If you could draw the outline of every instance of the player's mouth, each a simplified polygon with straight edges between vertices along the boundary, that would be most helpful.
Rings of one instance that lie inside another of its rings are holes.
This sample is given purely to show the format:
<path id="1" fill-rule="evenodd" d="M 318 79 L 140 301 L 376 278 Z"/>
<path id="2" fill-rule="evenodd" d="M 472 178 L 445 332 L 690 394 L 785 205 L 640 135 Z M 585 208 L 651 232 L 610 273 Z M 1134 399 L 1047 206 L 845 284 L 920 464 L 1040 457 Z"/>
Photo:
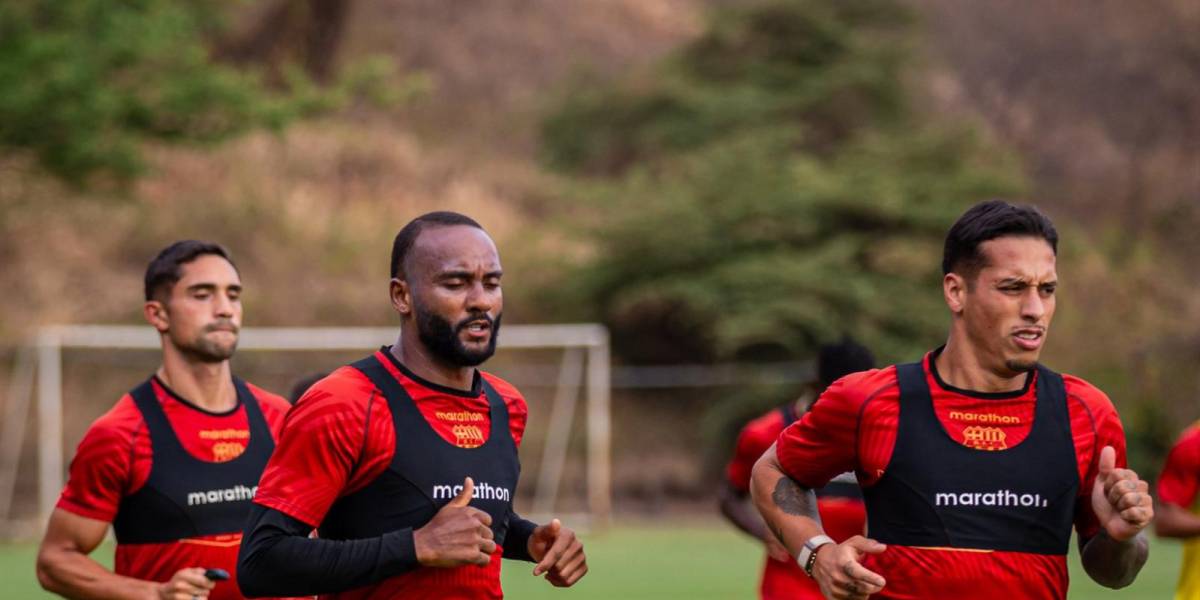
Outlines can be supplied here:
<path id="1" fill-rule="evenodd" d="M 222 319 L 205 327 L 206 332 L 227 332 L 237 334 L 240 328 L 231 321 Z"/>
<path id="2" fill-rule="evenodd" d="M 214 334 L 227 336 L 236 340 L 238 336 L 238 332 L 237 328 L 231 327 L 212 327 L 207 329 L 207 334 Z"/>
<path id="3" fill-rule="evenodd" d="M 1041 346 L 1045 337 L 1045 329 L 1041 327 L 1027 327 L 1016 330 L 1012 335 L 1015 344 L 1020 348 L 1027 351 L 1031 351 L 1038 350 Z"/>
<path id="4" fill-rule="evenodd" d="M 487 340 L 491 333 L 492 329 L 492 324 L 491 320 L 486 318 L 469 321 L 460 326 L 459 330 L 464 333 L 470 341 L 474 341 L 481 342 Z"/>

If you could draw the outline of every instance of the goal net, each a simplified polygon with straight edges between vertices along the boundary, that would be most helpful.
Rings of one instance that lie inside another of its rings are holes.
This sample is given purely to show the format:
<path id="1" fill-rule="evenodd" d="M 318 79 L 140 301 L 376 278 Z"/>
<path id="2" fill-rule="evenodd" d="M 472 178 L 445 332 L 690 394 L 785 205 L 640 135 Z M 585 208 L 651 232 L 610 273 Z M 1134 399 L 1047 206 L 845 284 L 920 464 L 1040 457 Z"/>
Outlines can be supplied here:
<path id="1" fill-rule="evenodd" d="M 516 385 L 529 403 L 529 419 L 521 447 L 522 475 L 515 510 L 538 522 L 558 515 L 577 528 L 604 527 L 611 517 L 610 358 L 607 329 L 596 324 L 506 325 L 500 332 L 497 353 L 484 368 Z M 0 522 L 11 526 L 24 513 L 44 524 L 64 484 L 67 462 L 88 426 L 130 388 L 154 371 L 160 361 L 160 336 L 147 326 L 77 325 L 45 328 L 39 331 L 34 348 L 17 353 L 0 432 Z M 240 377 L 286 397 L 295 383 L 316 373 L 326 373 L 396 340 L 397 327 L 361 328 L 308 327 L 294 328 L 246 328 L 242 330 L 232 369 Z M 35 447 L 36 460 L 22 469 L 22 448 Z M 17 493 L 28 488 L 36 494 Z"/>

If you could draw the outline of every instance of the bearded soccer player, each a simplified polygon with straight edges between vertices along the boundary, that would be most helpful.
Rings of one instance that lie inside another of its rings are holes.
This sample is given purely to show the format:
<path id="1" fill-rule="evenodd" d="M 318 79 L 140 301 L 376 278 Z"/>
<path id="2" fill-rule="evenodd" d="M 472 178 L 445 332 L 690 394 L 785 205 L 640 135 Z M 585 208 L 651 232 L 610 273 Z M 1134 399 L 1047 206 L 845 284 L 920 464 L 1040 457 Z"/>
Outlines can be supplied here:
<path id="1" fill-rule="evenodd" d="M 234 581 L 224 581 L 211 569 L 234 573 L 241 534 L 257 481 L 274 447 L 274 437 L 289 406 L 286 401 L 232 376 L 229 361 L 235 350 L 242 319 L 240 275 L 225 250 L 217 244 L 184 240 L 165 248 L 150 264 L 145 275 L 144 317 L 161 335 L 162 365 L 155 374 L 124 396 L 88 429 L 71 464 L 69 480 L 52 515 L 37 557 L 37 574 L 43 588 L 69 598 L 146 599 L 242 599 Z M 113 573 L 88 557 L 112 524 L 117 542 Z"/>
<path id="2" fill-rule="evenodd" d="M 458 213 L 436 212 L 417 217 L 397 234 L 392 248 L 390 299 L 402 322 L 397 343 L 332 373 L 309 389 L 289 413 L 278 447 L 262 478 L 239 561 L 239 582 L 247 594 L 319 594 L 326 598 L 351 599 L 418 598 L 459 599 L 501 598 L 501 557 L 536 562 L 533 572 L 556 586 L 571 586 L 588 571 L 580 540 L 557 520 L 539 526 L 518 516 L 511 507 L 520 469 L 517 452 L 527 417 L 526 401 L 510 383 L 476 368 L 494 353 L 502 315 L 501 266 L 496 246 L 478 223 Z"/>
<path id="3" fill-rule="evenodd" d="M 821 346 L 818 351 L 816 385 L 795 401 L 771 411 L 753 420 L 742 429 L 737 440 L 734 456 L 728 465 L 725 484 L 720 493 L 720 508 L 723 515 L 738 528 L 764 543 L 768 552 L 760 583 L 760 597 L 764 600 L 818 600 L 822 598 L 819 588 L 799 567 L 753 509 L 749 501 L 751 471 L 756 461 L 775 441 L 780 433 L 810 407 L 820 392 L 845 375 L 874 368 L 874 358 L 868 349 L 848 338 L 839 343 Z M 819 515 L 826 532 L 836 541 L 840 542 L 865 532 L 865 511 L 860 490 L 852 473 L 844 473 L 816 492 Z"/>
<path id="4" fill-rule="evenodd" d="M 877 598 L 1064 599 L 1068 588 L 1067 556 L 1072 524 L 1078 534 L 1082 563 L 1089 576 L 1106 587 L 1119 588 L 1132 582 L 1148 557 L 1148 541 L 1142 533 L 1154 513 L 1146 482 L 1124 466 L 1126 441 L 1113 403 L 1099 390 L 1078 377 L 1057 374 L 1037 362 L 1055 310 L 1057 233 L 1049 219 L 1033 208 L 992 200 L 972 207 L 949 229 L 943 256 L 943 294 L 952 319 L 947 343 L 916 362 L 851 375 L 832 385 L 802 419 L 785 430 L 755 466 L 752 478 L 753 499 L 770 527 L 829 598 Z M 855 470 L 866 501 L 869 534 L 834 543 L 822 529 L 812 491 L 843 471 Z"/>
<path id="5" fill-rule="evenodd" d="M 1158 482 L 1158 504 L 1155 528 L 1157 535 L 1184 540 L 1184 549 L 1182 564 L 1175 597 L 1176 600 L 1200 600 L 1200 504 L 1197 492 L 1200 488 L 1200 423 L 1195 423 L 1184 431 L 1169 453 Z"/>

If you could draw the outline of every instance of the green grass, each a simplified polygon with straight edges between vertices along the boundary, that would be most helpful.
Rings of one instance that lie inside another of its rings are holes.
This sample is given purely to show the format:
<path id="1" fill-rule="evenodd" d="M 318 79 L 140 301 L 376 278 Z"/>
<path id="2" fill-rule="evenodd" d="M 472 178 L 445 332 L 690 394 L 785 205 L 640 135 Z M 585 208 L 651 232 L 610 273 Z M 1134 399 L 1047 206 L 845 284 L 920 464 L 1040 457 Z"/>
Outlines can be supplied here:
<path id="1" fill-rule="evenodd" d="M 532 565 L 507 560 L 503 567 L 503 583 L 507 596 L 518 600 L 552 598 L 563 600 L 624 599 L 630 600 L 678 598 L 692 600 L 719 600 L 756 597 L 761 557 L 755 544 L 746 537 L 720 525 L 710 526 L 617 528 L 602 536 L 584 537 L 585 550 L 588 556 L 589 574 L 570 590 L 556 589 L 540 578 L 531 577 Z"/>
<path id="2" fill-rule="evenodd" d="M 681 526 L 620 526 L 601 536 L 584 536 L 591 572 L 574 589 L 560 590 L 531 575 L 532 565 L 510 561 L 504 563 L 504 586 L 507 596 L 516 600 L 606 600 L 618 598 L 625 600 L 671 599 L 698 600 L 754 599 L 761 556 L 755 544 L 718 523 Z M 1075 555 L 1071 557 L 1071 600 L 1122 598 L 1141 600 L 1171 598 L 1180 562 L 1180 546 L 1176 542 L 1157 540 L 1152 543 L 1151 558 L 1134 585 L 1122 591 L 1106 590 L 1091 582 L 1083 572 Z M 39 589 L 34 574 L 35 546 L 31 544 L 0 545 L 0 597 L 7 599 L 44 598 L 50 596 Z M 111 547 L 102 547 L 95 555 L 106 563 L 111 563 Z"/>

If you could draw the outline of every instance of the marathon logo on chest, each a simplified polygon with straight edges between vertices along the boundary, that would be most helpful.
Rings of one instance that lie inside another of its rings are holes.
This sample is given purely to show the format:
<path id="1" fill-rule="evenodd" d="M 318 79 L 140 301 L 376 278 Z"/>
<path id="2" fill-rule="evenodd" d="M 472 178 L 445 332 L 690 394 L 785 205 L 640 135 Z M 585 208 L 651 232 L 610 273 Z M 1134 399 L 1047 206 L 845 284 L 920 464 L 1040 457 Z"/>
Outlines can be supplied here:
<path id="1" fill-rule="evenodd" d="M 494 500 L 506 502 L 511 502 L 511 494 L 509 489 L 484 482 L 474 483 L 473 496 L 474 499 L 488 500 Z M 433 485 L 432 496 L 433 500 L 451 500 L 464 490 L 462 484 L 455 485 Z"/>
<path id="2" fill-rule="evenodd" d="M 1010 490 L 1000 489 L 992 492 L 935 493 L 935 505 L 939 507 L 1001 507 L 1044 508 L 1048 507 L 1048 500 L 1037 494 L 1019 494 Z"/>
<path id="3" fill-rule="evenodd" d="M 242 485 L 238 485 L 230 488 L 195 492 L 188 492 L 186 499 L 188 506 L 193 506 L 252 500 L 256 494 L 257 486 L 250 487 Z"/>

